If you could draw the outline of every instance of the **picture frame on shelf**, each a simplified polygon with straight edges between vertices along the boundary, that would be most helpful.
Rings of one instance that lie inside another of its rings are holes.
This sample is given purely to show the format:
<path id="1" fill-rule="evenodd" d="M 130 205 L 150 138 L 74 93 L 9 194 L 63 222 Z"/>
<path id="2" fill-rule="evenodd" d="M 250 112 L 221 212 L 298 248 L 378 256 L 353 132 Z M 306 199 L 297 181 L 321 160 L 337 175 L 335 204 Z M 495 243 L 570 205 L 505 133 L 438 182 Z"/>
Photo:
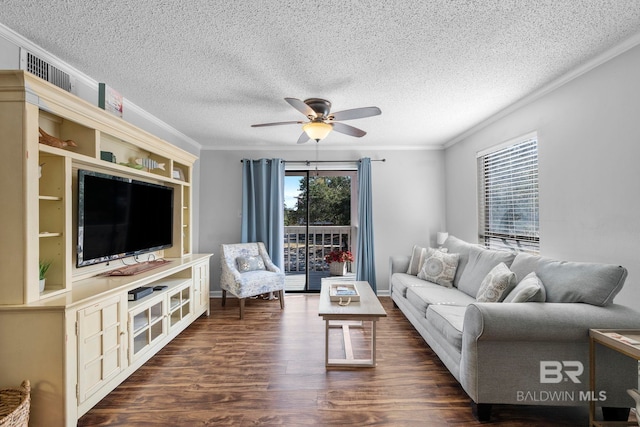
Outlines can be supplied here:
<path id="1" fill-rule="evenodd" d="M 186 181 L 185 180 L 184 174 L 181 168 L 174 168 L 173 171 L 172 177 L 175 179 L 182 181 Z"/>
<path id="2" fill-rule="evenodd" d="M 98 106 L 103 109 L 113 114 L 118 117 L 122 118 L 123 114 L 123 98 L 121 94 L 117 91 L 104 83 L 99 83 L 99 89 Z"/>

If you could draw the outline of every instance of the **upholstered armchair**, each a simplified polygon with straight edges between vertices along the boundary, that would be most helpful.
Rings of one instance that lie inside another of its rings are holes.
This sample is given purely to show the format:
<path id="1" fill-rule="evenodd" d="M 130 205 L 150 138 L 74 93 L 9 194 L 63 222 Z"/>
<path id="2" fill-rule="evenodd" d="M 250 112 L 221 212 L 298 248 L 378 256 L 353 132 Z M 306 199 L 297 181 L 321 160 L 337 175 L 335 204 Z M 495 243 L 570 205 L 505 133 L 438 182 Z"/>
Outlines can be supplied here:
<path id="1" fill-rule="evenodd" d="M 285 274 L 273 263 L 262 242 L 255 243 L 225 244 L 221 245 L 221 259 L 222 271 L 220 284 L 222 291 L 222 306 L 226 305 L 226 295 L 227 291 L 239 298 L 240 312 L 240 320 L 244 315 L 245 299 L 262 294 L 276 292 L 278 293 L 281 309 L 284 309 L 284 298 Z"/>

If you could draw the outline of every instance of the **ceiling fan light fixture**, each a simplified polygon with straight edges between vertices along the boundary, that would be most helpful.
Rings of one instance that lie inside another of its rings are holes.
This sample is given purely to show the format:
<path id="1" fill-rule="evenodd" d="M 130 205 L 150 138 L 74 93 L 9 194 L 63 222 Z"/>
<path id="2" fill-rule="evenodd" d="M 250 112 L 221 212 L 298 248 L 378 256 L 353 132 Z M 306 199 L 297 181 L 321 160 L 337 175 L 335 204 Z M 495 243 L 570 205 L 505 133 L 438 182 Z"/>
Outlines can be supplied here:
<path id="1" fill-rule="evenodd" d="M 314 140 L 317 142 L 323 139 L 330 133 L 333 128 L 331 125 L 323 122 L 311 122 L 302 126 L 303 131 L 307 134 L 309 138 Z"/>

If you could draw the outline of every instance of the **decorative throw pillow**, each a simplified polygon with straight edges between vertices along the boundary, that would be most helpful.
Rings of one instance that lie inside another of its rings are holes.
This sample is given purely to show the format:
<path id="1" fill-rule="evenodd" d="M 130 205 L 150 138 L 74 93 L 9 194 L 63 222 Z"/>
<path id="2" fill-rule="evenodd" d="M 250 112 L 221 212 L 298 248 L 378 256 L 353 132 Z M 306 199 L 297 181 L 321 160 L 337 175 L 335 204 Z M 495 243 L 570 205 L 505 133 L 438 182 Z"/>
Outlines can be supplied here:
<path id="1" fill-rule="evenodd" d="M 504 300 L 504 302 L 511 302 L 515 303 L 520 302 L 544 302 L 546 299 L 546 292 L 542 282 L 536 274 L 535 272 L 531 272 L 521 280 L 511 292 L 507 296 Z"/>
<path id="2" fill-rule="evenodd" d="M 424 262 L 427 252 L 426 248 L 420 247 L 414 244 L 413 248 L 410 263 L 408 268 L 407 273 L 408 274 L 416 276 L 420 271 Z"/>
<path id="3" fill-rule="evenodd" d="M 261 270 L 265 270 L 265 265 L 263 260 L 261 256 L 248 256 L 244 257 L 240 257 L 236 258 L 237 267 L 239 272 L 242 273 L 250 271 Z"/>
<path id="4" fill-rule="evenodd" d="M 479 302 L 501 302 L 515 286 L 516 282 L 516 275 L 507 267 L 505 263 L 501 262 L 490 271 L 483 280 L 475 299 Z"/>
<path id="5" fill-rule="evenodd" d="M 453 287 L 453 281 L 458 263 L 459 259 L 459 254 L 453 254 L 440 251 L 432 248 L 427 248 L 427 254 L 422 267 L 417 277 L 449 288 Z"/>

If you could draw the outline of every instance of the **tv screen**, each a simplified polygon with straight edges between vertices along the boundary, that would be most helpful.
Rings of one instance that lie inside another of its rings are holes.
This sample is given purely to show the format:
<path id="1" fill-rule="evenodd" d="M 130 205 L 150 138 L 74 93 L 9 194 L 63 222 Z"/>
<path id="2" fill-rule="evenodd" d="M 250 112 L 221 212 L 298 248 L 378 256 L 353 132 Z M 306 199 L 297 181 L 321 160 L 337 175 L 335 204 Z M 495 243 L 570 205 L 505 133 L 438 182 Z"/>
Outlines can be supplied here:
<path id="1" fill-rule="evenodd" d="M 78 170 L 78 224 L 77 267 L 85 266 L 124 257 L 172 247 L 173 214 L 173 188 L 86 170 Z"/>

